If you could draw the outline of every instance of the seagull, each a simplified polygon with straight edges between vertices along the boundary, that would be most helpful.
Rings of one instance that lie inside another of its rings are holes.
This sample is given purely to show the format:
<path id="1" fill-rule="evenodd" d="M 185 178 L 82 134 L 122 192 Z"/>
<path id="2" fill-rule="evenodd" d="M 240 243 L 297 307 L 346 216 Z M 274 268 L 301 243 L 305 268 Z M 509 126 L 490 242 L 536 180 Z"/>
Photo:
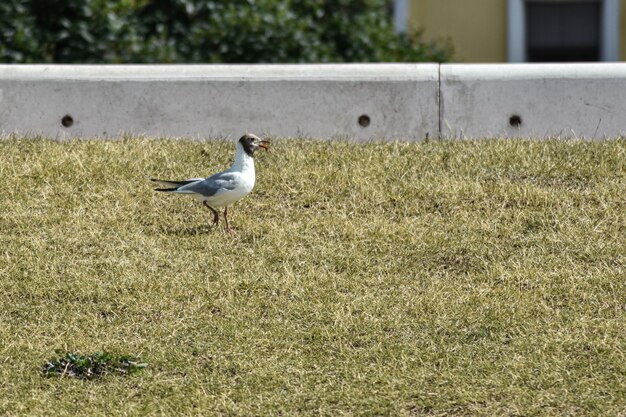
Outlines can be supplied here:
<path id="1" fill-rule="evenodd" d="M 213 214 L 213 224 L 217 227 L 219 220 L 218 208 L 224 208 L 223 213 L 227 232 L 232 233 L 228 221 L 228 207 L 251 192 L 255 184 L 256 177 L 255 173 L 254 154 L 258 149 L 262 148 L 267 151 L 269 146 L 269 141 L 248 133 L 241 137 L 236 145 L 235 160 L 229 169 L 206 178 L 193 178 L 180 181 L 171 181 L 155 179 L 150 179 L 165 188 L 156 188 L 155 191 L 192 195 L 204 204 Z"/>

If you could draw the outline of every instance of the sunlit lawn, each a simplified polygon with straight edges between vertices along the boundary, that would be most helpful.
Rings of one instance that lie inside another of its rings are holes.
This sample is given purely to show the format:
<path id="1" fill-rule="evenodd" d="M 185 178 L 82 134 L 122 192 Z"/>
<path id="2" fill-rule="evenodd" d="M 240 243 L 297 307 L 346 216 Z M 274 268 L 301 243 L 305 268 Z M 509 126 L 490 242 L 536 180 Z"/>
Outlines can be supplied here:
<path id="1" fill-rule="evenodd" d="M 229 166 L 235 143 L 137 139 L 63 142 L 5 138 L 0 144 L 0 416 L 235 415 L 487 415 L 626 415 L 626 141 L 489 141 L 354 144 L 347 142 L 274 140 L 272 151 L 257 155 L 257 187 L 229 212 L 235 235 L 210 227 L 211 214 L 193 199 L 153 192 L 149 177 L 179 178 L 205 176 Z M 42 376 L 41 368 L 57 351 L 87 354 L 100 351 L 139 356 L 149 367 L 130 376 L 111 375 L 89 381 Z"/>

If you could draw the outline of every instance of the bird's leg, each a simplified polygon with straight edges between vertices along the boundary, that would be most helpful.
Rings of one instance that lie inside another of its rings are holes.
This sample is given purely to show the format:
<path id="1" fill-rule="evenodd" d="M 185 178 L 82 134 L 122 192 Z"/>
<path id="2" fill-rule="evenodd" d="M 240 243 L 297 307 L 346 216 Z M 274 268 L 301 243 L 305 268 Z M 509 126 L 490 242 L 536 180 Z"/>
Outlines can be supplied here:
<path id="1" fill-rule="evenodd" d="M 213 222 L 214 226 L 217 226 L 219 221 L 219 215 L 218 213 L 215 209 L 208 205 L 206 201 L 203 202 L 203 204 L 213 213 L 214 219 L 213 217 Z"/>
<path id="2" fill-rule="evenodd" d="M 233 231 L 234 230 L 230 229 L 228 220 L 227 215 L 227 210 L 228 206 L 225 206 L 224 211 L 224 217 L 226 225 L 226 231 L 229 233 L 233 233 Z"/>

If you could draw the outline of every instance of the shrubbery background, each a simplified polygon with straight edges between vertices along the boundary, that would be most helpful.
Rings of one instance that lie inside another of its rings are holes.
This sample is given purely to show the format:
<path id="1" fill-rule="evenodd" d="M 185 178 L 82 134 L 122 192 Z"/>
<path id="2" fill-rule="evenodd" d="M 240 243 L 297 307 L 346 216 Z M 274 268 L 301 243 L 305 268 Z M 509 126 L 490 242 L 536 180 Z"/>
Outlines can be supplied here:
<path id="1" fill-rule="evenodd" d="M 232 0 L 225 1 L 173 0 L 1 0 L 0 5 L 0 62 L 11 63 L 247 63 L 311 62 L 447 61 L 452 53 L 447 45 L 423 42 L 418 34 L 406 35 L 394 33 L 391 17 L 391 3 L 387 0 Z"/>

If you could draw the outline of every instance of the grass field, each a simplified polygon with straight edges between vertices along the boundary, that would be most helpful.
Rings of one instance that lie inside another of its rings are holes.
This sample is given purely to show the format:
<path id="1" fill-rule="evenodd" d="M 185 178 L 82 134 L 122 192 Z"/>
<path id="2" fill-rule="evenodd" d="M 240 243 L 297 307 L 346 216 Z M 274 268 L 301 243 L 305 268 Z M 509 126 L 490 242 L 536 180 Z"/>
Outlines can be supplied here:
<path id="1" fill-rule="evenodd" d="M 346 142 L 274 140 L 272 151 L 257 155 L 257 187 L 229 212 L 235 235 L 210 227 L 210 213 L 192 199 L 153 192 L 149 177 L 175 178 L 207 175 L 230 165 L 234 143 L 138 139 L 58 142 L 4 138 L 0 143 L 0 404 L 1 416 L 270 415 L 508 416 L 557 415 L 626 416 L 626 141 L 489 141 L 351 144 Z M 41 368 L 57 349 L 87 354 L 98 351 L 139 356 L 149 367 L 131 376 L 111 375 L 91 381 L 42 377 Z"/>

